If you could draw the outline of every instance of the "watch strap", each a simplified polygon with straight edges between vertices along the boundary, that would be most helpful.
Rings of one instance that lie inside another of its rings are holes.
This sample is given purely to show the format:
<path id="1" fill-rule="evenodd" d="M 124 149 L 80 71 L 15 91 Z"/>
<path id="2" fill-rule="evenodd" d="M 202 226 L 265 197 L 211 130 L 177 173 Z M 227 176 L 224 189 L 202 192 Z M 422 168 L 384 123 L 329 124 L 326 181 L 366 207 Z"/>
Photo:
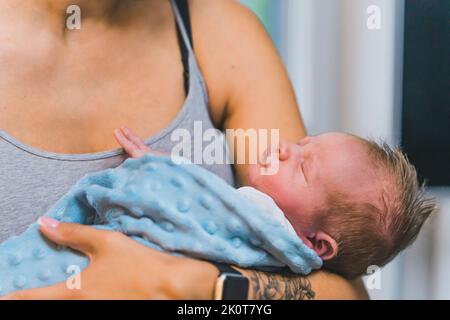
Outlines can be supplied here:
<path id="1" fill-rule="evenodd" d="M 209 262 L 212 264 L 219 270 L 220 275 L 225 274 L 225 273 L 228 274 L 241 275 L 242 277 L 242 273 L 237 270 L 226 264 L 214 262 Z"/>

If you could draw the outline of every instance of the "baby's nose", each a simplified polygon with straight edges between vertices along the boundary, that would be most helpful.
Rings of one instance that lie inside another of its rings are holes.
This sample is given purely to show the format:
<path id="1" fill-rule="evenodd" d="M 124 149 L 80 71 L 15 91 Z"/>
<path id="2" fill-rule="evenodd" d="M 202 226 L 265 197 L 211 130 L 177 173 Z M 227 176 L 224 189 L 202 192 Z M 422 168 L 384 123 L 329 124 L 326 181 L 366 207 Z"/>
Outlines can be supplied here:
<path id="1" fill-rule="evenodd" d="M 285 142 L 281 142 L 279 146 L 279 160 L 281 161 L 285 161 L 289 159 L 291 153 L 290 151 L 289 144 Z"/>

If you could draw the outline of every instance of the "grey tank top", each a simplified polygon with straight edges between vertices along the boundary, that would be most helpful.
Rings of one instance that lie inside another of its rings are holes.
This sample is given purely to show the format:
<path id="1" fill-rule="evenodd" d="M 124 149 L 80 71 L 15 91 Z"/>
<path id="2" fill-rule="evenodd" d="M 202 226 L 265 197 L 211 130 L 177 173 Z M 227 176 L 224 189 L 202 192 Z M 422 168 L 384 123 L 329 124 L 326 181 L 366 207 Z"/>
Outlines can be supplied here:
<path id="1" fill-rule="evenodd" d="M 119 166 L 126 158 L 121 149 L 89 154 L 61 154 L 42 151 L 24 144 L 0 129 L 0 243 L 11 236 L 20 234 L 32 223 L 42 215 L 80 179 L 86 174 Z M 146 144 L 156 149 L 168 152 L 180 141 L 172 141 L 171 135 L 175 129 L 184 129 L 191 134 L 193 140 L 194 124 L 201 124 L 203 131 L 215 128 L 210 116 L 207 91 L 186 31 L 176 4 L 172 2 L 174 14 L 189 53 L 190 88 L 183 106 L 174 120 L 164 129 L 155 135 L 145 140 Z M 234 176 L 232 167 L 228 164 L 215 164 L 202 166 L 221 177 L 230 184 L 234 186 Z M 199 150 L 198 145 L 194 151 L 194 143 L 191 143 L 192 155 Z"/>

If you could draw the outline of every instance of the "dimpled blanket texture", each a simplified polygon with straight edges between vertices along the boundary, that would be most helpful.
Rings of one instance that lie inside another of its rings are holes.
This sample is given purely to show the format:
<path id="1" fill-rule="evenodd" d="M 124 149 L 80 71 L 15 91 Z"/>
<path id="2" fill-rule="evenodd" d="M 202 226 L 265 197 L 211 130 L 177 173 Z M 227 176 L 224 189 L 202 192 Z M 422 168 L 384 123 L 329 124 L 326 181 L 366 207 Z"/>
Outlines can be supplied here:
<path id="1" fill-rule="evenodd" d="M 139 159 L 129 159 L 120 167 L 88 175 L 82 179 L 48 211 L 47 215 L 61 221 L 80 223 L 102 229 L 118 231 L 149 247 L 170 252 L 177 255 L 185 255 L 252 268 L 288 267 L 294 272 L 306 274 L 322 266 L 322 260 L 297 237 L 284 231 L 280 223 L 262 208 L 246 199 L 219 177 L 196 165 L 174 163 L 170 157 L 147 155 Z M 65 281 L 78 270 L 83 270 L 88 264 L 88 258 L 68 248 L 55 245 L 42 237 L 37 223 L 30 226 L 22 235 L 11 238 L 0 245 L 0 296 L 22 289 L 42 287 Z"/>

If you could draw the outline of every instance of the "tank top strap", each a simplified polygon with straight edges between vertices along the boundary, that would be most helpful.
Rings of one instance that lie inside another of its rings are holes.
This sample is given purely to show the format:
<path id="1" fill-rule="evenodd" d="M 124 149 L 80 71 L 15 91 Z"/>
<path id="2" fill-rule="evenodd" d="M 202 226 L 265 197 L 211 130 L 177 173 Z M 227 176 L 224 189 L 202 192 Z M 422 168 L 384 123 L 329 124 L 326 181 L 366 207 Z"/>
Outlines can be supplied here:
<path id="1" fill-rule="evenodd" d="M 177 25 L 181 33 L 182 38 L 190 54 L 193 54 L 192 39 L 192 35 L 191 28 L 189 11 L 188 4 L 187 0 L 171 0 L 171 2 L 177 23 Z"/>

